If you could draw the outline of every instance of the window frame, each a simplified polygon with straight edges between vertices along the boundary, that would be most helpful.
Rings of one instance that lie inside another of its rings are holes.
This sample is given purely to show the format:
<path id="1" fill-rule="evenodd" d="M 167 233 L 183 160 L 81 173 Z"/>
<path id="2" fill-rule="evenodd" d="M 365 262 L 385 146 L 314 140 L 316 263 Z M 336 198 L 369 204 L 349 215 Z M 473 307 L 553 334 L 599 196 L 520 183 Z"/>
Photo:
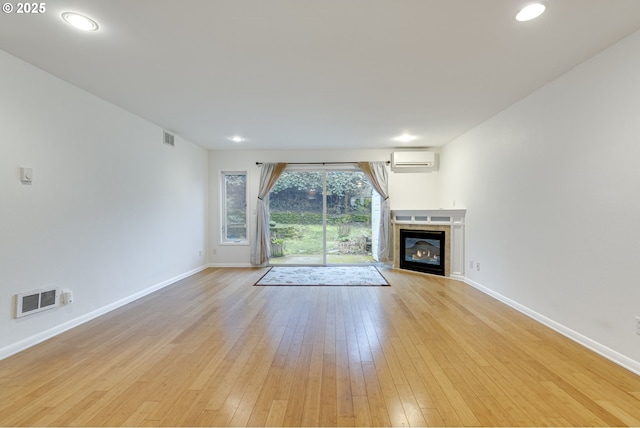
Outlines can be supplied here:
<path id="1" fill-rule="evenodd" d="M 248 172 L 245 170 L 232 170 L 228 171 L 220 171 L 220 218 L 219 241 L 220 245 L 250 245 L 249 234 L 249 223 L 248 184 Z M 227 183 L 226 178 L 229 176 L 245 176 L 245 217 L 246 221 L 245 224 L 246 238 L 238 240 L 234 240 L 228 239 L 226 233 L 228 225 L 227 222 Z"/>

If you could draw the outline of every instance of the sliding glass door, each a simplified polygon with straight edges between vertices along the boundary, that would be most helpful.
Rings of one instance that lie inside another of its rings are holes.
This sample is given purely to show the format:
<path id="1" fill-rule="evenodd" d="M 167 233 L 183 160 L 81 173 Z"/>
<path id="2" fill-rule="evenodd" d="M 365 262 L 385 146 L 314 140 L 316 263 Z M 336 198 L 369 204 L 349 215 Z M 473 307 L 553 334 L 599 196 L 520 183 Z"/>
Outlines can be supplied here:
<path id="1" fill-rule="evenodd" d="M 324 187 L 324 174 L 320 171 L 284 171 L 270 195 L 270 233 L 271 255 L 270 263 L 276 264 L 308 264 L 315 265 L 324 264 L 324 205 L 322 196 Z"/>
<path id="2" fill-rule="evenodd" d="M 363 173 L 359 171 L 326 171 L 326 178 L 327 189 L 326 193 L 327 252 L 326 264 L 348 264 L 371 263 L 373 260 L 371 256 L 371 241 L 372 237 L 371 220 L 371 199 L 372 189 Z"/>
<path id="3" fill-rule="evenodd" d="M 270 195 L 270 218 L 271 264 L 315 265 L 372 263 L 372 218 L 371 211 L 372 189 L 363 173 L 357 170 L 287 170 L 282 175 Z"/>

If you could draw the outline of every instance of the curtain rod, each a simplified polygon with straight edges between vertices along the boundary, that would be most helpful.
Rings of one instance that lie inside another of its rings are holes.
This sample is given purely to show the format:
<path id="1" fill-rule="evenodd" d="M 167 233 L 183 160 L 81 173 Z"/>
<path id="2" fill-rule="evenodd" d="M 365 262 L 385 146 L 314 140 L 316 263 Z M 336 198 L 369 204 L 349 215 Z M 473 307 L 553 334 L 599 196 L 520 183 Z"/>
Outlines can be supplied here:
<path id="1" fill-rule="evenodd" d="M 326 165 L 345 164 L 356 165 L 359 163 L 357 162 L 290 162 L 286 164 L 289 165 Z M 264 163 L 262 162 L 256 162 L 256 165 L 261 165 Z M 386 165 L 390 164 L 390 161 L 385 161 Z"/>

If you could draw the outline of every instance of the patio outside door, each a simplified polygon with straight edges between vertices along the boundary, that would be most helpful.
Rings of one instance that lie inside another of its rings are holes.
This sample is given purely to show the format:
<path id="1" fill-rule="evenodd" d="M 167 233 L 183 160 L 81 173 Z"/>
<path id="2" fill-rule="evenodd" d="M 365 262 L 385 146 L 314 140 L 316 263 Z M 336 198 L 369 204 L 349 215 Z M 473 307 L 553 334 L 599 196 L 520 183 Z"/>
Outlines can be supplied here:
<path id="1" fill-rule="evenodd" d="M 284 265 L 368 264 L 373 262 L 372 251 L 372 188 L 362 172 L 355 169 L 349 170 L 288 170 L 283 173 L 270 195 L 270 220 L 271 264 Z"/>

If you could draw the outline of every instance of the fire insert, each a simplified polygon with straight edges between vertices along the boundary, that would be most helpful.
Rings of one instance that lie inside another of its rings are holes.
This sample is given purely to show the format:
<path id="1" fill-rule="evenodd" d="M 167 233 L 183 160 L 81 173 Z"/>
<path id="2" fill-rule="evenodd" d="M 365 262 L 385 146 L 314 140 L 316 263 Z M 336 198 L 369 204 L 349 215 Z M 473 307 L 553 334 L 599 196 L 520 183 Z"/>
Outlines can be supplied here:
<path id="1" fill-rule="evenodd" d="M 445 231 L 439 231 L 413 230 L 405 229 L 400 229 L 400 253 L 399 268 L 445 276 Z"/>

